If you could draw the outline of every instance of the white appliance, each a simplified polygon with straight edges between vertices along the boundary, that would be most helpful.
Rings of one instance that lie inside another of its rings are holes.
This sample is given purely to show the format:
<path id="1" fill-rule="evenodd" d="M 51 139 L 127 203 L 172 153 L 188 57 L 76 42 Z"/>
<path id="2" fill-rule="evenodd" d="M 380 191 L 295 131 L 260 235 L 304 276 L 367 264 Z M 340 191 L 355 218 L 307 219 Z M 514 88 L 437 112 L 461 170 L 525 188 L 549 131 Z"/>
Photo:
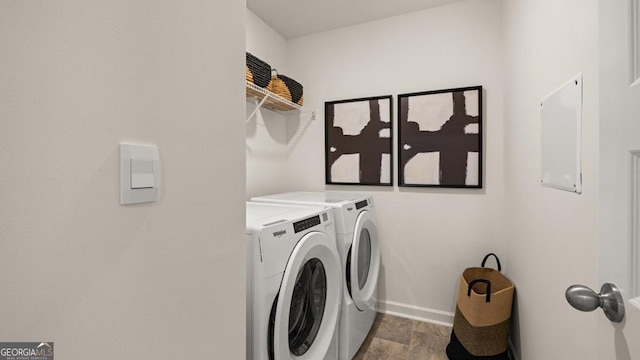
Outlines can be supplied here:
<path id="1" fill-rule="evenodd" d="M 325 192 L 295 192 L 265 196 L 253 198 L 252 201 L 327 206 L 333 209 L 336 225 L 336 237 L 338 248 L 341 258 L 343 282 L 343 296 L 340 320 L 340 336 L 339 349 L 340 359 L 349 360 L 356 354 L 369 332 L 376 317 L 377 299 L 377 287 L 380 265 L 380 250 L 372 196 L 366 193 L 354 192 L 329 191 Z"/>
<path id="2" fill-rule="evenodd" d="M 247 359 L 260 360 L 336 360 L 338 355 L 338 325 L 342 286 L 339 255 L 336 247 L 334 218 L 331 210 L 325 207 L 314 207 L 246 202 L 247 278 Z"/>

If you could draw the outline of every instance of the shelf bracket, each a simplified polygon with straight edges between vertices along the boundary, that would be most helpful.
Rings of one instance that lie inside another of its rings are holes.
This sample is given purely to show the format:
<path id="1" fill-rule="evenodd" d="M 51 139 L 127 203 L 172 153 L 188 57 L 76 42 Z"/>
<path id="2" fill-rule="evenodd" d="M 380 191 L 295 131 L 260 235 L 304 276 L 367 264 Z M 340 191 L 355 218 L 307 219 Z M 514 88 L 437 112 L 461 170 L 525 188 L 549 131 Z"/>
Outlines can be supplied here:
<path id="1" fill-rule="evenodd" d="M 255 99 L 255 102 L 256 106 L 252 112 L 248 117 L 246 121 L 246 124 L 250 123 L 249 122 L 256 114 L 267 99 L 266 95 L 259 103 L 257 99 Z"/>

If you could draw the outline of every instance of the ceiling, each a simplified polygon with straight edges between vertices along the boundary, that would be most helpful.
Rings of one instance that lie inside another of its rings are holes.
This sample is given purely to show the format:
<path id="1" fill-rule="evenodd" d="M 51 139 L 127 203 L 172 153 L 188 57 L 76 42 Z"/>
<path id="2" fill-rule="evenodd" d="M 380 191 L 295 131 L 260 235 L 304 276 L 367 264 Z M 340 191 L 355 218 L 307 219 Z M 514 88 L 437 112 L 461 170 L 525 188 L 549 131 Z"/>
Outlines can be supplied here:
<path id="1" fill-rule="evenodd" d="M 293 38 L 385 18 L 408 13 L 457 2 L 463 0 L 246 0 L 247 7 L 261 19 L 287 39 Z"/>

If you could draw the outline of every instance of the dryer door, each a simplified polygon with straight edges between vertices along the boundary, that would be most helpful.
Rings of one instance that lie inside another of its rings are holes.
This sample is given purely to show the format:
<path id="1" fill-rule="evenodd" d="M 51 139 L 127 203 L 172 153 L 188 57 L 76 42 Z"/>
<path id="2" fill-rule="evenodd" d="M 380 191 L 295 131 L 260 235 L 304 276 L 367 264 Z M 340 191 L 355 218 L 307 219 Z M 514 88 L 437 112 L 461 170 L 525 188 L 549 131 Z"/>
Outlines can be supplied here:
<path id="1" fill-rule="evenodd" d="M 380 264 L 380 252 L 377 229 L 374 217 L 370 211 L 364 210 L 358 216 L 353 236 L 352 244 L 349 254 L 347 271 L 349 272 L 348 280 L 348 288 L 352 299 L 357 308 L 362 311 L 376 306 L 377 298 L 377 286 Z"/>
<path id="2" fill-rule="evenodd" d="M 311 359 L 315 360 L 324 359 L 332 345 L 337 326 L 341 294 L 340 262 L 335 240 L 320 232 L 310 232 L 298 242 L 289 259 L 283 277 L 276 307 L 273 340 L 274 358 L 278 360 L 289 359 Z"/>

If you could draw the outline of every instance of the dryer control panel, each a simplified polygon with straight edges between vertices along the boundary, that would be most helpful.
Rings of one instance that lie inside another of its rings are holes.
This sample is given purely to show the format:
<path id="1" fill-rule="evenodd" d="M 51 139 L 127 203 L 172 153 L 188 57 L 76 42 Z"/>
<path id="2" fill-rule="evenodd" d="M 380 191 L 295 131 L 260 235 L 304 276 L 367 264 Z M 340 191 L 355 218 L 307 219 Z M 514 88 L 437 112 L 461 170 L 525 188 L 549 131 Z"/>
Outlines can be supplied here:
<path id="1" fill-rule="evenodd" d="M 357 202 L 355 205 L 357 210 L 358 210 L 365 207 L 369 205 L 367 200 L 362 200 L 364 201 Z"/>
<path id="2" fill-rule="evenodd" d="M 321 224 L 320 216 L 318 215 L 302 220 L 293 223 L 294 230 L 294 234 L 305 230 L 315 226 Z"/>

